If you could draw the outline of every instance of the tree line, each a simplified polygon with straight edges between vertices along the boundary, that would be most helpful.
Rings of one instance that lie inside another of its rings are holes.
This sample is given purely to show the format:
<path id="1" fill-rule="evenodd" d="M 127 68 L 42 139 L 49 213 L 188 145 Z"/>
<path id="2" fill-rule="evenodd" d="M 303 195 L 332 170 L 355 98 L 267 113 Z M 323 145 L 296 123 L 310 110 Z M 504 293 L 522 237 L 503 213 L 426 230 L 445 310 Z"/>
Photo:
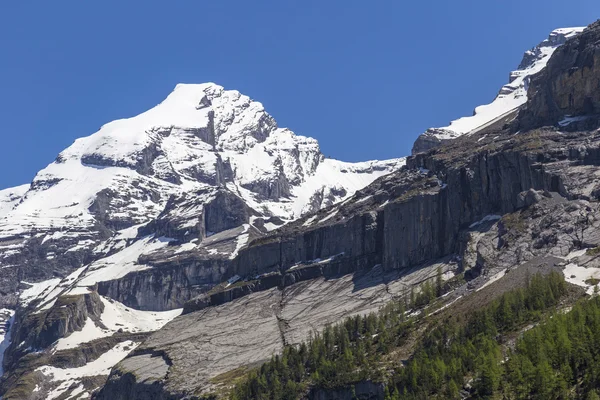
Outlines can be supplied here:
<path id="1" fill-rule="evenodd" d="M 526 282 L 525 287 L 507 292 L 482 309 L 467 316 L 452 317 L 434 324 L 420 340 L 411 358 L 405 362 L 391 360 L 392 351 L 405 344 L 410 332 L 418 328 L 425 320 L 410 315 L 407 310 L 426 304 L 441 293 L 440 279 L 434 284 L 426 283 L 416 296 L 413 292 L 407 299 L 387 304 L 378 313 L 348 318 L 338 324 L 326 327 L 322 333 L 316 333 L 298 346 L 290 346 L 237 383 L 230 394 L 231 400 L 252 399 L 287 400 L 298 399 L 311 388 L 343 388 L 365 380 L 384 383 L 386 400 L 444 398 L 461 398 L 461 391 L 475 398 L 537 398 L 542 399 L 579 398 L 596 395 L 594 388 L 600 386 L 600 346 L 594 345 L 600 343 L 600 303 L 598 299 L 577 304 L 570 313 L 553 313 L 560 300 L 567 294 L 568 288 L 561 274 L 553 272 L 545 276 L 535 274 Z M 540 324 L 528 330 L 509 347 L 505 342 L 511 335 L 535 324 Z"/>

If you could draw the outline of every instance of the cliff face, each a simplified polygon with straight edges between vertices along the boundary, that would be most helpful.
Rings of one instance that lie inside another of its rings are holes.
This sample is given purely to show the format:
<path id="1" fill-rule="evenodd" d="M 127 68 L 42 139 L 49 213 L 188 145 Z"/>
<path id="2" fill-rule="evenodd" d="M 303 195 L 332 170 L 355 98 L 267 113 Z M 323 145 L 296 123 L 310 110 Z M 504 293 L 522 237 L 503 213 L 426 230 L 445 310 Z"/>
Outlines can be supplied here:
<path id="1" fill-rule="evenodd" d="M 600 114 L 600 94 L 598 89 L 600 85 L 600 23 L 596 22 L 579 36 L 567 42 L 565 46 L 559 48 L 549 62 L 546 68 L 532 79 L 528 94 L 530 99 L 519 117 L 517 129 L 526 130 L 541 126 L 552 125 L 558 125 L 571 130 L 592 129 L 597 126 L 598 114 Z"/>

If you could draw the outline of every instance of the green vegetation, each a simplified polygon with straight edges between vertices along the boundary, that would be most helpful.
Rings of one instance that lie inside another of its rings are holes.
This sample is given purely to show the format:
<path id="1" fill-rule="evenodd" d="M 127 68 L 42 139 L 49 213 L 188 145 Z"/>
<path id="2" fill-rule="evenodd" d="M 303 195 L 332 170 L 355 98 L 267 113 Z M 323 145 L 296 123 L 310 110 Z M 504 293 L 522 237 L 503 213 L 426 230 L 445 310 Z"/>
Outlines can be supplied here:
<path id="1" fill-rule="evenodd" d="M 394 351 L 405 344 L 411 332 L 427 325 L 424 318 L 409 317 L 403 302 L 389 304 L 376 314 L 350 318 L 335 326 L 328 326 L 322 334 L 316 334 L 298 347 L 289 347 L 258 369 L 252 371 L 236 385 L 231 394 L 231 399 L 298 399 L 311 387 L 328 388 L 350 387 L 353 383 L 368 380 L 386 383 L 386 399 L 460 398 L 460 391 L 469 383 L 471 395 L 476 398 L 569 398 L 576 393 L 567 389 L 577 385 L 577 395 L 595 396 L 591 388 L 600 387 L 600 346 L 592 346 L 600 341 L 600 300 L 578 304 L 569 314 L 550 314 L 569 290 L 561 274 L 554 272 L 546 276 L 534 275 L 523 288 L 507 292 L 483 309 L 468 316 L 456 316 L 432 323 L 418 344 L 411 358 L 403 363 L 394 359 Z M 441 278 L 435 284 L 425 283 L 418 294 L 411 293 L 408 308 L 427 304 L 441 293 Z M 506 345 L 507 338 L 529 325 L 541 321 L 548 321 L 530 330 L 517 340 L 515 350 Z"/>
<path id="2" fill-rule="evenodd" d="M 231 396 L 232 399 L 297 399 L 309 384 L 326 388 L 340 387 L 348 383 L 369 379 L 382 381 L 384 377 L 378 365 L 383 355 L 392 349 L 403 344 L 410 325 L 409 319 L 405 315 L 405 308 L 402 303 L 396 302 L 383 308 L 380 313 L 349 318 L 339 325 L 326 327 L 322 334 L 314 334 L 308 342 L 296 347 L 287 347 L 281 356 L 277 355 L 259 369 L 250 372 L 246 380 L 236 386 Z"/>
<path id="3" fill-rule="evenodd" d="M 504 226 L 507 230 L 509 234 L 519 234 L 523 232 L 528 228 L 524 220 L 520 216 L 519 211 L 511 214 L 507 214 L 502 217 L 501 221 Z"/>
<path id="4" fill-rule="evenodd" d="M 445 398 L 455 398 L 457 394 L 456 388 L 463 387 L 468 378 L 473 378 L 473 387 L 478 397 L 489 397 L 498 390 L 502 381 L 502 349 L 498 339 L 504 334 L 511 332 L 529 323 L 541 320 L 544 311 L 557 305 L 560 298 L 567 293 L 567 285 L 559 273 L 552 273 L 545 277 L 534 275 L 525 288 L 507 292 L 484 309 L 474 313 L 465 320 L 459 318 L 449 319 L 440 324 L 424 336 L 413 357 L 403 366 L 398 366 L 387 385 L 402 398 L 411 398 L 422 399 L 434 397 Z"/>
<path id="5" fill-rule="evenodd" d="M 586 255 L 591 256 L 595 256 L 599 254 L 600 254 L 600 246 L 598 247 L 590 248 L 586 250 Z"/>
<path id="6" fill-rule="evenodd" d="M 585 283 L 591 286 L 595 286 L 599 284 L 600 283 L 600 279 L 594 278 L 590 278 L 585 280 Z"/>
<path id="7" fill-rule="evenodd" d="M 559 399 L 578 398 L 598 398 L 597 390 L 600 386 L 600 324 L 600 297 L 595 297 L 590 300 L 578 302 L 569 313 L 555 314 L 544 323 L 524 333 L 517 343 L 515 350 L 510 353 L 503 369 L 503 383 L 501 389 L 515 398 Z"/>

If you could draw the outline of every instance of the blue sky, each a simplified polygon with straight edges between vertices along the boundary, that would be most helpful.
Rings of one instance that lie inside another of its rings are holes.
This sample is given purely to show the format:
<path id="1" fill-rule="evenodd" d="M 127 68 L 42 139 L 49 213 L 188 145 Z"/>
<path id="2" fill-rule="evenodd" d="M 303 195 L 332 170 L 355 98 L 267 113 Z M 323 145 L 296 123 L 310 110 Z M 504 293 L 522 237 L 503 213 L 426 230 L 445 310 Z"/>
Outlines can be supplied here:
<path id="1" fill-rule="evenodd" d="M 544 39 L 553 28 L 588 24 L 600 17 L 600 2 L 593 0 L 420 1 L 271 1 L 94 1 L 0 1 L 0 133 L 2 140 L 0 188 L 28 182 L 76 138 L 91 134 L 108 121 L 138 114 L 162 101 L 178 82 L 192 83 L 212 81 L 231 89 L 236 89 L 262 102 L 278 123 L 299 133 L 317 138 L 325 155 L 349 161 L 390 158 L 407 155 L 416 136 L 428 127 L 445 125 L 451 120 L 471 113 L 475 106 L 491 101 L 520 61 L 523 52 Z"/>

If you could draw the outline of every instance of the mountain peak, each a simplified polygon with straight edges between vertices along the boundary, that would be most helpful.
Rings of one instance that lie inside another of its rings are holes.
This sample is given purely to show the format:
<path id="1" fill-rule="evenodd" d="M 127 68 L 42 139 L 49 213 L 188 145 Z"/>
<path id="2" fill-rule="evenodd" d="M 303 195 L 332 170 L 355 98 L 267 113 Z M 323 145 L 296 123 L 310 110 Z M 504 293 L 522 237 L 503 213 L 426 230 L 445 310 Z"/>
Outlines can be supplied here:
<path id="1" fill-rule="evenodd" d="M 134 238 L 138 229 L 171 215 L 178 220 L 164 233 L 173 238 L 178 232 L 174 225 L 181 225 L 181 241 L 199 243 L 211 233 L 243 226 L 253 231 L 273 229 L 285 222 L 343 200 L 381 176 L 402 167 L 404 159 L 350 163 L 324 158 L 315 139 L 296 135 L 289 129 L 280 128 L 260 103 L 235 90 L 227 90 L 214 83 L 180 84 L 159 104 L 140 115 L 107 123 L 96 133 L 79 139 L 59 154 L 56 160 L 38 173 L 30 185 L 0 192 L 0 271 L 8 272 L 17 263 L 25 275 L 35 272 L 29 281 L 52 276 L 66 276 L 71 266 L 104 254 L 97 246 L 109 236 L 125 231 Z M 24 260 L 15 258 L 31 246 L 48 246 L 61 240 L 60 250 L 54 251 L 51 259 L 31 251 L 32 258 Z M 13 276 L 5 293 L 14 293 L 18 283 Z M 228 215 L 238 212 L 241 217 L 229 219 Z M 207 228 L 198 231 L 200 225 Z M 228 207 L 226 212 L 218 209 Z"/>

